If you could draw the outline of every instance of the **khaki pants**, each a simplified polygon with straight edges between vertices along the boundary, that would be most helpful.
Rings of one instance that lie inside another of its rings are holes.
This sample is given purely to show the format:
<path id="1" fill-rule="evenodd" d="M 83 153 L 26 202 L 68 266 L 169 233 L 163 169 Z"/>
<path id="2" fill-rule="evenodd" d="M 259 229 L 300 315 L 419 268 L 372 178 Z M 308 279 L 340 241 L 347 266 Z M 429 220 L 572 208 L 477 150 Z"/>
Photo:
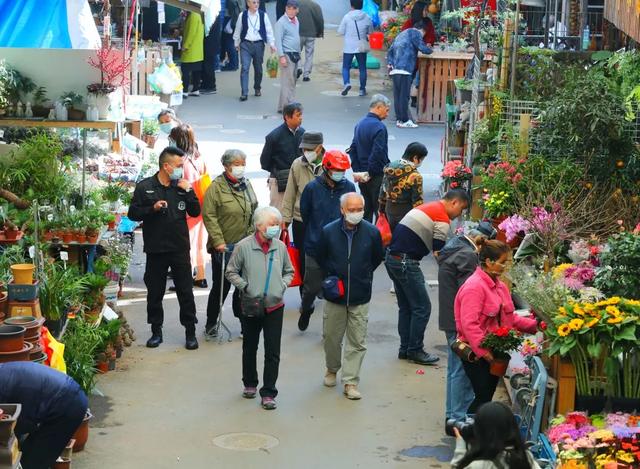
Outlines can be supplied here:
<path id="1" fill-rule="evenodd" d="M 282 205 L 284 196 L 284 192 L 278 192 L 278 186 L 276 178 L 268 178 L 268 186 L 270 190 L 270 206 L 277 208 L 280 211 L 282 211 Z"/>
<path id="2" fill-rule="evenodd" d="M 323 322 L 323 338 L 326 362 L 326 366 L 329 371 L 335 373 L 342 367 L 342 378 L 343 384 L 358 385 L 361 366 L 366 352 L 366 341 L 369 304 L 348 307 L 330 302 L 325 300 Z M 342 360 L 342 343 L 346 332 L 346 341 L 344 349 L 344 356 Z"/>
<path id="3" fill-rule="evenodd" d="M 283 111 L 283 107 L 288 104 L 295 102 L 295 92 L 297 77 L 297 65 L 292 62 L 289 57 L 285 55 L 287 62 L 287 67 L 280 66 L 280 95 L 277 109 L 279 112 Z"/>

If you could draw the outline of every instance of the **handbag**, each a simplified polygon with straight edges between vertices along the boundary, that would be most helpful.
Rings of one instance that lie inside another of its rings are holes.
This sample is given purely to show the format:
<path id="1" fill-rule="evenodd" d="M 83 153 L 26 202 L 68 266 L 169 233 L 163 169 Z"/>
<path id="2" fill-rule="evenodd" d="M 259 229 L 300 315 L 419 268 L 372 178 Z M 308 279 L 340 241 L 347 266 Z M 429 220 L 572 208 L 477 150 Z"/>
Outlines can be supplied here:
<path id="1" fill-rule="evenodd" d="M 322 290 L 324 299 L 331 301 L 336 301 L 343 297 L 345 293 L 344 282 L 339 277 L 335 276 L 330 276 L 323 280 L 322 285 Z"/>
<path id="2" fill-rule="evenodd" d="M 290 169 L 284 169 L 282 170 L 276 170 L 275 173 L 275 177 L 277 184 L 278 192 L 285 192 L 289 176 Z"/>
<path id="3" fill-rule="evenodd" d="M 377 219 L 376 224 L 376 228 L 380 231 L 382 242 L 383 247 L 388 246 L 391 242 L 392 238 L 392 234 L 390 226 L 387 218 L 384 213 L 380 213 Z"/>
<path id="4" fill-rule="evenodd" d="M 450 345 L 452 350 L 461 360 L 469 362 L 474 362 L 478 360 L 478 358 L 471 348 L 470 345 L 463 341 L 458 338 Z"/>
<path id="5" fill-rule="evenodd" d="M 241 313 L 244 318 L 253 318 L 257 319 L 262 318 L 265 316 L 266 309 L 265 300 L 269 285 L 273 262 L 274 252 L 276 251 L 271 251 L 264 291 L 261 297 L 251 297 L 242 293 L 241 300 Z"/>
<path id="6" fill-rule="evenodd" d="M 368 53 L 370 50 L 370 46 L 368 41 L 366 38 L 362 38 L 360 35 L 358 26 L 357 21 L 354 20 L 355 25 L 359 42 L 358 45 L 358 52 L 361 53 Z"/>
<path id="7" fill-rule="evenodd" d="M 290 242 L 289 233 L 287 230 L 283 231 L 280 240 L 285 244 L 291 262 L 294 269 L 294 276 L 288 287 L 294 287 L 302 285 L 302 274 L 300 264 L 300 252 L 298 248 L 293 245 L 294 244 Z"/>

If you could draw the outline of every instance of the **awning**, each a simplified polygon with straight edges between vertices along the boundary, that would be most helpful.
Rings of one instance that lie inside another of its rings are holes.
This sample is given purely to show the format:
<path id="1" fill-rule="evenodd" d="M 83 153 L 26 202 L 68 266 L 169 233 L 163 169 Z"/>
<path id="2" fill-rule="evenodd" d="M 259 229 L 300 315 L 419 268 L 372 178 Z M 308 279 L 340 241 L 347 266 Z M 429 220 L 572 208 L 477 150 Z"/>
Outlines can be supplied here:
<path id="1" fill-rule="evenodd" d="M 204 19 L 205 31 L 208 31 L 211 27 L 219 14 L 221 9 L 221 0 L 164 0 L 164 3 L 187 11 L 198 12 L 204 12 Z"/>

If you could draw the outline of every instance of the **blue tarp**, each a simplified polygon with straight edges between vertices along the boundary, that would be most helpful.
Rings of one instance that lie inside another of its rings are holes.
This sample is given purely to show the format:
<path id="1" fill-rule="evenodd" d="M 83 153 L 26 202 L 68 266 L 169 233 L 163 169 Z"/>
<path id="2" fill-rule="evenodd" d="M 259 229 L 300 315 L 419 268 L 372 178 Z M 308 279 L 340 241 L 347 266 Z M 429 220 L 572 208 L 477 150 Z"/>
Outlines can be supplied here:
<path id="1" fill-rule="evenodd" d="M 0 0 L 0 47 L 47 48 L 72 48 L 67 23 L 67 0 Z"/>

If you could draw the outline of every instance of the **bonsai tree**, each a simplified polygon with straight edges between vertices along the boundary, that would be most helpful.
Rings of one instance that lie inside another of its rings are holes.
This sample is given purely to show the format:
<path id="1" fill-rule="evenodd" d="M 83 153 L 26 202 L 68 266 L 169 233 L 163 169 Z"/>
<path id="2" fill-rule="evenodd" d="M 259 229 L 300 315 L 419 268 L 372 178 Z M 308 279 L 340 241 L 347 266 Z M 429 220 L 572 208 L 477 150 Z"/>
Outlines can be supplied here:
<path id="1" fill-rule="evenodd" d="M 101 94 L 108 94 L 114 91 L 117 87 L 125 85 L 128 81 L 126 77 L 126 73 L 131 63 L 131 58 L 125 59 L 121 50 L 115 49 L 110 44 L 105 42 L 100 49 L 96 50 L 96 57 L 88 59 L 89 64 L 100 72 L 100 82 L 91 84 L 87 86 L 88 93 Z"/>

